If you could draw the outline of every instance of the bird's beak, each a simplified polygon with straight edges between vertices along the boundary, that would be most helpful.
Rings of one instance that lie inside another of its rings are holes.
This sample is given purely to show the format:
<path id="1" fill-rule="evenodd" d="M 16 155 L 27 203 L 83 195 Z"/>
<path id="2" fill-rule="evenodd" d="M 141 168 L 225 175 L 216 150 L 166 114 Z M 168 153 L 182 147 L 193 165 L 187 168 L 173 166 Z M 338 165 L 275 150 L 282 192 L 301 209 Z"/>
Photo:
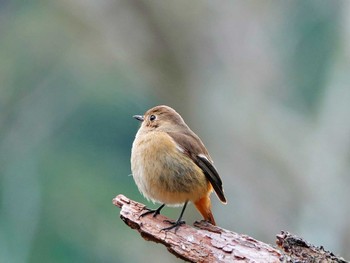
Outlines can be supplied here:
<path id="1" fill-rule="evenodd" d="M 137 120 L 142 122 L 143 120 L 144 122 L 144 116 L 140 115 L 134 115 L 133 118 L 135 118 Z"/>

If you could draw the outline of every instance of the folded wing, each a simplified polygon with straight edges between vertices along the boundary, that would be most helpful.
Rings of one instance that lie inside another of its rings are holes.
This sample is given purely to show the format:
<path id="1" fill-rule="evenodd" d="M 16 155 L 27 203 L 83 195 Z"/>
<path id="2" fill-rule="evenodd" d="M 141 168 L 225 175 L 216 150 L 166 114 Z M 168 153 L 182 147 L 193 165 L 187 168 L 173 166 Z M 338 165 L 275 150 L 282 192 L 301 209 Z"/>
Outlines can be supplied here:
<path id="1" fill-rule="evenodd" d="M 180 150 L 195 162 L 202 170 L 207 179 L 211 184 L 214 190 L 221 202 L 227 203 L 224 193 L 221 179 L 219 175 L 212 162 L 208 152 L 201 140 L 191 131 L 182 133 L 176 132 L 167 132 L 174 140 L 178 146 L 179 150 Z"/>

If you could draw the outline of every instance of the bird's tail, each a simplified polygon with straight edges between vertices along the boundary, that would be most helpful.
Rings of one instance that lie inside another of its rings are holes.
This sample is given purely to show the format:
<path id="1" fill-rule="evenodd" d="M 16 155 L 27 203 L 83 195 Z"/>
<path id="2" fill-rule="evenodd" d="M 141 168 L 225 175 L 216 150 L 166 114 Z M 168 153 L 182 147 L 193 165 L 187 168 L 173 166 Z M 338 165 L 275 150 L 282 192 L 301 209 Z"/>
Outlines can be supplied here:
<path id="1" fill-rule="evenodd" d="M 206 197 L 203 197 L 194 203 L 198 211 L 199 211 L 206 221 L 210 222 L 212 225 L 216 225 L 211 209 L 211 202 L 209 196 L 204 196 Z"/>

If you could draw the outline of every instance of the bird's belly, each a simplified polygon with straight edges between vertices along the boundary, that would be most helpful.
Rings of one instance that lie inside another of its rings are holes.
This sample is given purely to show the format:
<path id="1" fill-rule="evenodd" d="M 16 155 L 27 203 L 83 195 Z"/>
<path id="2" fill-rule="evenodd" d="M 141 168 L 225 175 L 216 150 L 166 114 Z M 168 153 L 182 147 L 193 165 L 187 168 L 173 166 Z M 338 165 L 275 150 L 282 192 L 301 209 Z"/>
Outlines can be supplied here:
<path id="1" fill-rule="evenodd" d="M 208 194 L 211 188 L 201 169 L 188 157 L 177 149 L 175 143 L 170 137 L 165 139 L 163 134 L 158 134 L 158 137 L 151 137 L 143 136 L 141 140 L 136 139 L 133 145 L 131 160 L 131 166 L 134 179 L 141 193 L 147 198 L 153 201 L 170 205 L 179 205 L 189 200 L 195 201 Z"/>

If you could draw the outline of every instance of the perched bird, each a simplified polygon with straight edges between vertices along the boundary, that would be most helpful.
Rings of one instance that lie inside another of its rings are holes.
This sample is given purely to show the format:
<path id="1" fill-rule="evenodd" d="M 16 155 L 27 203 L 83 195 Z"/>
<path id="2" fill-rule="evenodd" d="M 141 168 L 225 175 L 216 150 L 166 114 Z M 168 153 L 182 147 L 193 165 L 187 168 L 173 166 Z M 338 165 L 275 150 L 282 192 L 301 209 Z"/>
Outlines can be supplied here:
<path id="1" fill-rule="evenodd" d="M 183 224 L 182 217 L 187 205 L 188 201 L 192 202 L 204 218 L 215 226 L 215 221 L 211 209 L 210 193 L 213 189 L 222 203 L 226 203 L 226 199 L 224 193 L 221 179 L 206 148 L 200 139 L 186 124 L 181 116 L 173 109 L 167 106 L 161 105 L 150 109 L 143 115 L 135 115 L 134 118 L 142 122 L 133 142 L 131 157 L 131 167 L 133 177 L 140 192 L 148 199 L 162 204 L 158 209 L 154 210 L 148 209 L 142 216 L 152 213 L 154 217 L 157 216 L 165 205 L 175 206 L 183 204 L 183 208 L 177 222 L 170 222 L 172 225 L 164 230 L 176 228 Z"/>

